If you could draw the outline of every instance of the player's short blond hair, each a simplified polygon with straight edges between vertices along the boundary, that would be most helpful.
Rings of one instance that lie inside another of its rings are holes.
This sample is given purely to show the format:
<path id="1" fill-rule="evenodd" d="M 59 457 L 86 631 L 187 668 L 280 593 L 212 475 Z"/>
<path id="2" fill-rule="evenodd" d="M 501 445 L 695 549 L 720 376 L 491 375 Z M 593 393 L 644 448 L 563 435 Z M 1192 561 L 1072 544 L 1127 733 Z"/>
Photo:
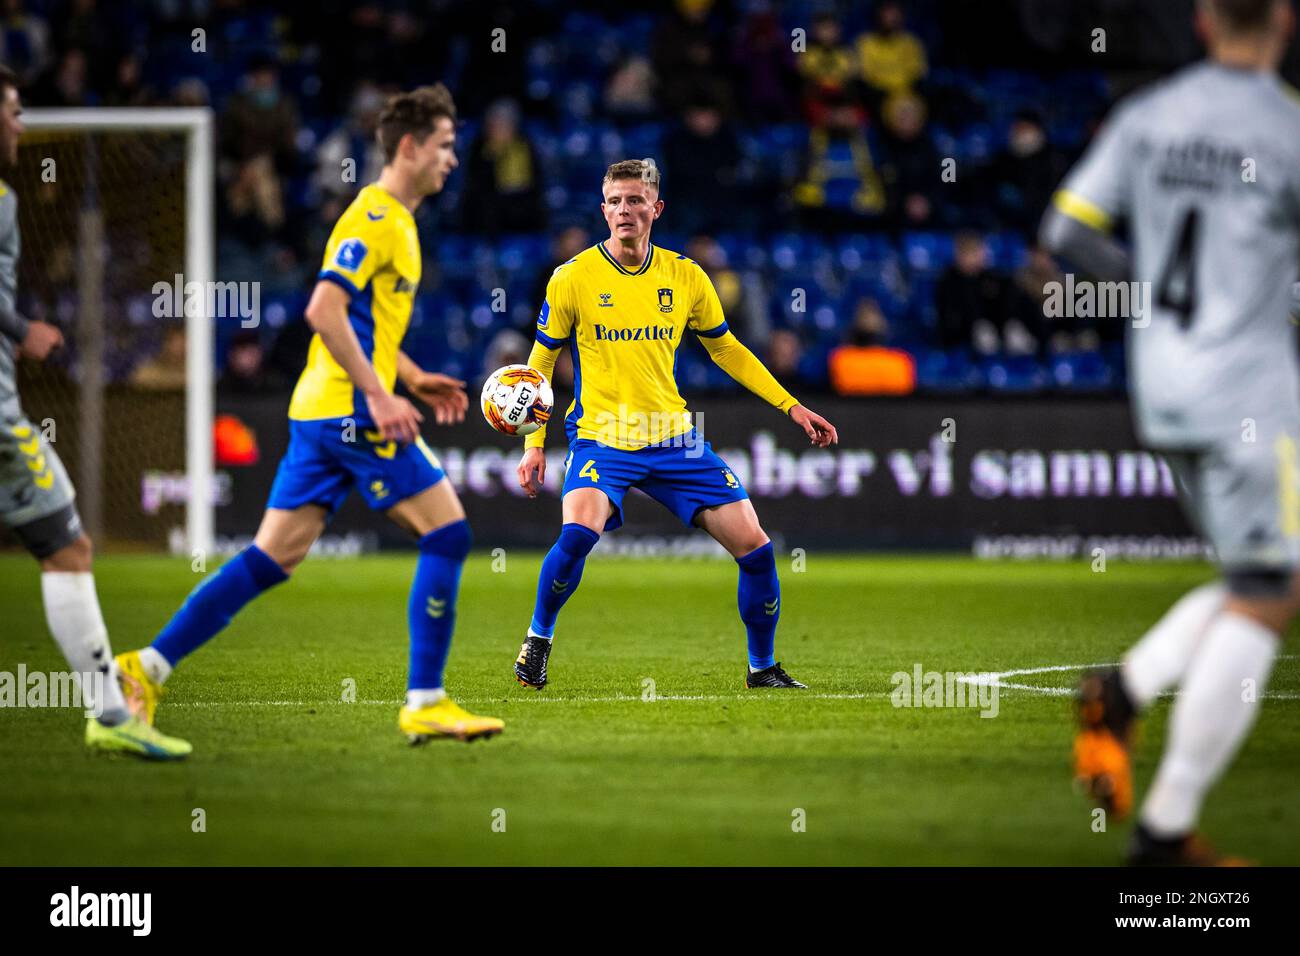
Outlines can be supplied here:
<path id="1" fill-rule="evenodd" d="M 628 159 L 613 163 L 608 168 L 602 183 L 602 189 L 614 181 L 633 179 L 639 180 L 654 188 L 658 193 L 660 186 L 660 171 L 653 159 Z"/>

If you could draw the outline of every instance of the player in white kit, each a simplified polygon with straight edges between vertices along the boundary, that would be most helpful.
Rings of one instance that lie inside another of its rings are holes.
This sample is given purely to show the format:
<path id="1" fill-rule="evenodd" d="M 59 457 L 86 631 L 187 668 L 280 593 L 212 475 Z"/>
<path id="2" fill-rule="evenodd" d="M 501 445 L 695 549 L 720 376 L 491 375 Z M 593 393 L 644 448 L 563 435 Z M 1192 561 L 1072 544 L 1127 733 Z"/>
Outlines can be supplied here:
<path id="1" fill-rule="evenodd" d="M 1129 749 L 1133 720 L 1161 693 L 1178 687 L 1161 764 L 1140 811 L 1129 855 L 1135 864 L 1210 864 L 1224 862 L 1194 832 L 1203 801 L 1242 745 L 1254 721 L 1284 633 L 1300 607 L 1300 466 L 1300 374 L 1295 329 L 1289 320 L 1292 288 L 1300 269 L 1300 96 L 1276 75 L 1295 26 L 1289 0 L 1198 0 L 1197 17 L 1211 57 L 1123 101 L 1056 196 L 1043 224 L 1041 239 L 1055 254 L 1099 279 L 1142 282 L 1149 291 L 1147 314 L 1133 316 L 1127 337 L 1130 388 L 1139 438 L 1164 455 L 1176 477 L 1185 511 L 1214 548 L 1222 578 L 1186 594 L 1126 655 L 1121 667 L 1085 676 L 1080 693 L 1080 730 L 1075 742 L 1075 775 L 1103 805 L 1122 817 L 1133 805 Z M 1128 222 L 1127 249 L 1109 235 L 1115 220 Z"/>

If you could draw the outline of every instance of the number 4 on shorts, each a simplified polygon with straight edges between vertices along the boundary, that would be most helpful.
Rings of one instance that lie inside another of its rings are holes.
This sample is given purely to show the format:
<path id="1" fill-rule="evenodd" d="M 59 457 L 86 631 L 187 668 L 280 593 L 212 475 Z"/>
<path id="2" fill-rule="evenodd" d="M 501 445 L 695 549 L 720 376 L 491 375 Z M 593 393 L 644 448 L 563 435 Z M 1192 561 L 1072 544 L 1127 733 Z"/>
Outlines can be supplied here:
<path id="1" fill-rule="evenodd" d="M 589 459 L 583 466 L 579 473 L 579 477 L 589 477 L 594 482 L 599 482 L 599 477 L 598 473 L 594 467 L 595 463 L 594 459 Z"/>

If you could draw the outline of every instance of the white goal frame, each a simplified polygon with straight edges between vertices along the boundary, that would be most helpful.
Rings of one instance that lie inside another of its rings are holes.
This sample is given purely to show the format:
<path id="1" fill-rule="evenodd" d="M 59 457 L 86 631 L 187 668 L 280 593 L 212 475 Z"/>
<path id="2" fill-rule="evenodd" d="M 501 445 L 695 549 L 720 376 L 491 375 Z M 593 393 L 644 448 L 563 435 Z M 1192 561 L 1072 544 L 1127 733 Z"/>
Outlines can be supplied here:
<path id="1" fill-rule="evenodd" d="M 184 280 L 207 288 L 215 272 L 214 173 L 214 116 L 210 108 L 105 108 L 56 108 L 23 110 L 22 121 L 31 130 L 60 130 L 86 132 L 177 131 L 185 134 L 186 152 Z M 202 307 L 195 316 L 186 308 L 186 469 L 188 489 L 186 512 L 186 539 L 191 553 L 210 554 L 214 544 L 213 447 L 215 332 L 213 317 Z M 95 371 L 102 384 L 102 368 Z M 202 296 L 205 306 L 211 297 Z"/>

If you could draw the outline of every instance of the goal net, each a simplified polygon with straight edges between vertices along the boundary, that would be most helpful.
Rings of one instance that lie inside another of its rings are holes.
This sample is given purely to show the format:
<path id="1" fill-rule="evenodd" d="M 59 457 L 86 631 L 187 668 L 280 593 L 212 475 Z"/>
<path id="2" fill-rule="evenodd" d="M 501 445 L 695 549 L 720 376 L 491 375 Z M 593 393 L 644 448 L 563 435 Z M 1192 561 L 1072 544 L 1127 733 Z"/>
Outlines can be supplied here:
<path id="1" fill-rule="evenodd" d="M 17 302 L 24 315 L 56 324 L 67 344 L 45 363 L 19 360 L 18 389 L 25 413 L 53 444 L 75 485 L 83 521 L 99 548 L 211 548 L 211 458 L 213 334 L 211 317 L 178 310 L 174 290 L 194 280 L 204 284 L 212 275 L 211 112 L 191 109 L 26 110 L 18 163 L 4 177 L 18 199 L 21 240 Z"/>

